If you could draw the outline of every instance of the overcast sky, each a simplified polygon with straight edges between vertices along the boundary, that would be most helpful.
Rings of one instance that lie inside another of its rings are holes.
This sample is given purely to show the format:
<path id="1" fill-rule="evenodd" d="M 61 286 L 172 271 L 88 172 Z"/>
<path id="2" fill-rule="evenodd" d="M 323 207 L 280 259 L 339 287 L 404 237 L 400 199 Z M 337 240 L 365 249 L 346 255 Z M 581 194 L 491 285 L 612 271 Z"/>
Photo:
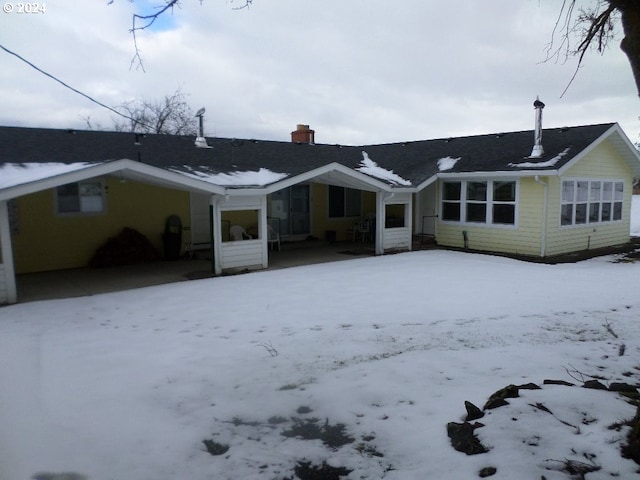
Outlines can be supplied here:
<path id="1" fill-rule="evenodd" d="M 542 0 L 254 0 L 250 9 L 234 10 L 243 0 L 182 0 L 182 7 L 165 16 L 159 27 L 138 34 L 145 71 L 129 67 L 135 49 L 129 31 L 132 12 L 148 12 L 163 0 L 113 0 L 45 0 L 46 13 L 17 14 L 18 2 L 1 1 L 14 7 L 13 13 L 0 13 L 0 44 L 77 89 L 112 107 L 134 98 L 159 99 L 179 88 L 186 94 L 193 111 L 205 106 L 205 132 L 208 136 L 288 140 L 297 123 L 309 124 L 316 132 L 317 143 L 368 144 L 533 129 L 534 113 L 532 104 L 538 94 L 545 103 L 544 127 L 555 127 L 618 121 L 633 142 L 640 141 L 640 105 L 628 61 L 618 46 L 621 36 L 603 56 L 591 53 L 567 93 L 560 98 L 575 69 L 575 61 L 543 63 L 561 1 Z M 112 126 L 115 115 L 62 86 L 0 49 L 0 125 L 65 128 L 86 128 L 85 117 L 107 129 Z"/>

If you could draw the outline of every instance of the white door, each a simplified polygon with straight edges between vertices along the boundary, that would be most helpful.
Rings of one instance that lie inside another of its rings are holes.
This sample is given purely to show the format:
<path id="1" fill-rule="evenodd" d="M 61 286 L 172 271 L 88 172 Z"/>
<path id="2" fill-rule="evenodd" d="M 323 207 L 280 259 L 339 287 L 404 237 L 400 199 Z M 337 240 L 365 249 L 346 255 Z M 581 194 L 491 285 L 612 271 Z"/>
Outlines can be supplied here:
<path id="1" fill-rule="evenodd" d="M 423 190 L 420 194 L 420 216 L 418 219 L 419 222 L 417 226 L 418 233 L 429 235 L 435 235 L 435 226 L 437 215 L 436 190 L 436 183 L 434 182 Z"/>

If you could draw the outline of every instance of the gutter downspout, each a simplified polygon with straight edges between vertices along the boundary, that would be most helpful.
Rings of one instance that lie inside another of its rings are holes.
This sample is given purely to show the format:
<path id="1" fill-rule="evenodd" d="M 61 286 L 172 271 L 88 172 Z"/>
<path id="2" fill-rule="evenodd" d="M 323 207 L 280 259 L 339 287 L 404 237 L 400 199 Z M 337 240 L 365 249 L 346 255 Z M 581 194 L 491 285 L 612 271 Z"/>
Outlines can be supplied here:
<path id="1" fill-rule="evenodd" d="M 547 222 L 548 196 L 548 184 L 540 180 L 539 175 L 535 175 L 534 179 L 536 183 L 538 183 L 543 186 L 544 190 L 543 211 L 542 229 L 541 238 L 541 246 L 540 257 L 545 257 L 546 253 Z"/>

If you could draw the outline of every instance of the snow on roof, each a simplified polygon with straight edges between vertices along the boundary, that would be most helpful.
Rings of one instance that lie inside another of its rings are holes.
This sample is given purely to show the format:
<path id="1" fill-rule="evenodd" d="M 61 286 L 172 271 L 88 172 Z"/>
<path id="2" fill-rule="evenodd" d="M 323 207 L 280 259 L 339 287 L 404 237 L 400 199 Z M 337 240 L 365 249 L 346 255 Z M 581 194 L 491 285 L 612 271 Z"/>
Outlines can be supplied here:
<path id="1" fill-rule="evenodd" d="M 205 170 L 209 167 L 200 167 L 204 170 L 197 170 L 189 166 L 185 165 L 182 167 L 188 171 L 175 169 L 171 169 L 172 171 L 213 184 L 221 186 L 264 186 L 278 181 L 288 176 L 289 174 L 273 172 L 265 168 L 261 168 L 257 171 L 240 171 L 225 173 L 207 173 Z"/>
<path id="2" fill-rule="evenodd" d="M 411 186 L 411 182 L 394 173 L 392 170 L 388 170 L 378 166 L 376 162 L 372 161 L 369 157 L 366 151 L 362 151 L 363 159 L 360 164 L 360 165 L 356 170 L 387 182 L 397 185 Z"/>
<path id="3" fill-rule="evenodd" d="M 571 148 L 572 147 L 568 147 L 556 156 L 544 162 L 529 162 L 513 163 L 509 163 L 508 166 L 513 167 L 523 167 L 527 168 L 536 167 L 550 167 L 555 165 L 563 156 L 567 155 Z"/>
<path id="4" fill-rule="evenodd" d="M 40 180 L 82 169 L 94 165 L 93 163 L 85 162 L 81 162 L 68 164 L 52 162 L 50 163 L 7 163 L 0 166 L 0 189 L 7 188 Z"/>
<path id="5" fill-rule="evenodd" d="M 438 167 L 440 171 L 443 171 L 452 169 L 455 165 L 461 158 L 462 157 L 453 158 L 448 156 L 442 158 L 437 161 Z"/>

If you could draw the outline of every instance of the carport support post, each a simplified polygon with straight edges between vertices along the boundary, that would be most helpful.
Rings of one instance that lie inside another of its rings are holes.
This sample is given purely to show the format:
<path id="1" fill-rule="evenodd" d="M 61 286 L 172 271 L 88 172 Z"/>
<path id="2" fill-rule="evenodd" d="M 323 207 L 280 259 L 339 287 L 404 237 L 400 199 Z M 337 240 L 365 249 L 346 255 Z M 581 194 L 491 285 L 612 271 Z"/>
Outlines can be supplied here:
<path id="1" fill-rule="evenodd" d="M 211 270 L 214 275 L 219 275 L 222 273 L 220 257 L 222 238 L 221 204 L 224 197 L 216 195 L 212 195 L 210 201 L 210 221 L 211 259 Z"/>
<path id="2" fill-rule="evenodd" d="M 2 262 L 4 267 L 0 272 L 4 271 L 7 294 L 7 303 L 12 304 L 17 302 L 17 295 L 16 282 L 11 239 L 8 205 L 8 201 L 0 201 L 0 250 Z"/>
<path id="3" fill-rule="evenodd" d="M 268 242 L 269 233 L 268 230 L 267 207 L 267 194 L 261 196 L 260 202 L 259 217 L 259 221 L 258 230 L 259 236 L 262 240 L 262 249 L 263 253 L 262 258 L 262 268 L 264 269 L 268 268 L 269 253 Z"/>
<path id="4" fill-rule="evenodd" d="M 210 251 L 211 273 L 215 276 L 215 253 L 216 251 L 214 243 L 214 208 L 210 200 L 209 209 L 209 231 Z"/>
<path id="5" fill-rule="evenodd" d="M 385 217 L 385 191 L 376 191 L 376 211 L 375 234 L 375 255 L 382 255 L 384 252 L 384 241 L 383 237 L 384 233 Z"/>

